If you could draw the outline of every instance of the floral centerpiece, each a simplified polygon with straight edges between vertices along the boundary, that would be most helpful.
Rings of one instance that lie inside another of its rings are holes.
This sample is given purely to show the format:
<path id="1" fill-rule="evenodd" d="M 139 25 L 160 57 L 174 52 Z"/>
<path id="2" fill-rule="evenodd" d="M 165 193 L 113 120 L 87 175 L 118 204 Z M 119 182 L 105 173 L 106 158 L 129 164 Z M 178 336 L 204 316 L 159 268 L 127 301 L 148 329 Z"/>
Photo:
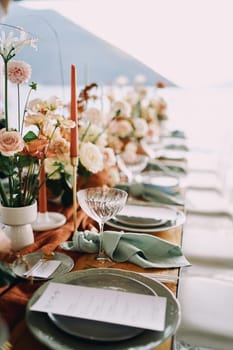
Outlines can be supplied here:
<path id="1" fill-rule="evenodd" d="M 46 101 L 36 100 L 29 102 L 29 98 L 31 91 L 36 89 L 36 83 L 29 84 L 30 89 L 25 103 L 22 118 L 20 114 L 19 91 L 20 86 L 30 78 L 31 68 L 27 63 L 13 60 L 17 53 L 27 46 L 35 47 L 35 39 L 29 38 L 26 32 L 21 30 L 19 36 L 14 36 L 12 31 L 7 36 L 5 32 L 1 32 L 0 43 L 0 54 L 4 62 L 5 92 L 4 126 L 0 131 L 0 166 L 2 179 L 0 179 L 0 197 L 2 206 L 7 207 L 22 207 L 30 205 L 34 202 L 37 197 L 39 189 L 39 178 L 41 167 L 47 158 L 49 159 L 62 153 L 61 148 L 67 147 L 68 142 L 63 134 L 63 129 L 73 127 L 73 122 L 64 118 L 56 109 L 62 105 L 55 97 Z M 9 124 L 8 107 L 8 80 L 17 85 L 18 93 L 18 115 L 14 124 L 16 127 L 12 128 Z M 56 166 L 52 173 L 59 171 L 63 165 L 63 158 L 62 161 L 57 161 Z"/>
<path id="2" fill-rule="evenodd" d="M 89 107 L 90 100 L 96 100 L 96 96 L 92 92 L 93 88 L 98 86 L 94 83 L 87 86 L 80 92 L 77 103 L 78 107 L 78 117 L 79 155 L 77 189 L 88 187 L 97 186 L 105 184 L 111 187 L 119 182 L 119 172 L 117 167 L 115 154 L 112 148 L 108 146 L 106 119 L 104 115 L 99 108 L 93 106 Z M 73 169 L 70 162 L 69 152 L 63 149 L 61 153 L 63 166 L 51 176 L 47 181 L 47 185 L 52 195 L 49 199 L 57 201 L 60 198 L 65 206 L 72 204 L 72 175 Z M 54 159 L 51 157 L 45 161 L 47 173 L 58 166 L 58 154 Z M 70 137 L 68 133 L 67 137 L 68 141 Z"/>
<path id="3" fill-rule="evenodd" d="M 167 104 L 165 100 L 157 95 L 157 89 L 148 89 L 143 84 L 142 76 L 138 78 L 133 87 L 126 89 L 120 100 L 116 99 L 112 89 L 108 92 L 107 96 L 109 99 L 110 106 L 109 119 L 113 121 L 109 123 L 108 134 L 110 145 L 114 148 L 117 153 L 121 153 L 123 157 L 133 160 L 138 152 L 140 153 L 140 145 L 141 139 L 149 143 L 158 142 L 162 129 L 162 122 L 168 120 L 167 109 Z"/>

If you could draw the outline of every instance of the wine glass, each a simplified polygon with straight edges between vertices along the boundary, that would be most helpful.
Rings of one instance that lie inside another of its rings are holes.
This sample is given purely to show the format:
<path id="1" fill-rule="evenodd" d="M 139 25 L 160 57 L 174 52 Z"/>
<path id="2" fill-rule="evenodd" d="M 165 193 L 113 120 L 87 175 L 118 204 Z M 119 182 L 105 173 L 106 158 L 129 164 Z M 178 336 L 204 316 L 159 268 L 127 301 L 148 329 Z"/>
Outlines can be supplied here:
<path id="1" fill-rule="evenodd" d="M 126 203 L 127 198 L 128 194 L 124 191 L 119 189 L 111 188 L 105 186 L 101 187 L 93 187 L 77 191 L 78 200 L 81 207 L 91 218 L 98 222 L 99 226 L 99 251 L 96 257 L 96 261 L 103 263 L 111 260 L 106 254 L 103 247 L 103 235 L 104 225 L 110 218 L 114 216 L 123 208 Z"/>
<path id="2" fill-rule="evenodd" d="M 140 155 L 138 154 L 134 161 L 126 162 L 123 157 L 119 154 L 117 156 L 117 163 L 120 169 L 126 176 L 129 184 L 131 184 L 137 175 L 141 173 L 146 167 L 148 163 L 149 157 L 145 155 Z"/>

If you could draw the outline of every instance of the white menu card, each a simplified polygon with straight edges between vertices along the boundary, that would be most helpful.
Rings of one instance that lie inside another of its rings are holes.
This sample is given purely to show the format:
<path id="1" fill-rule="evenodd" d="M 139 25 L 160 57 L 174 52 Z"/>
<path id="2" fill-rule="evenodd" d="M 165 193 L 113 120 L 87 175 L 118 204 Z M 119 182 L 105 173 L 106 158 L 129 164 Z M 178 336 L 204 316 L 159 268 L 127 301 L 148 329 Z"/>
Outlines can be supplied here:
<path id="1" fill-rule="evenodd" d="M 163 331 L 165 327 L 166 307 L 167 299 L 164 297 L 132 293 L 100 288 L 96 288 L 58 283 L 50 282 L 45 290 L 38 300 L 30 307 L 30 310 L 82 318 L 87 319 L 129 326 L 158 331 Z"/>

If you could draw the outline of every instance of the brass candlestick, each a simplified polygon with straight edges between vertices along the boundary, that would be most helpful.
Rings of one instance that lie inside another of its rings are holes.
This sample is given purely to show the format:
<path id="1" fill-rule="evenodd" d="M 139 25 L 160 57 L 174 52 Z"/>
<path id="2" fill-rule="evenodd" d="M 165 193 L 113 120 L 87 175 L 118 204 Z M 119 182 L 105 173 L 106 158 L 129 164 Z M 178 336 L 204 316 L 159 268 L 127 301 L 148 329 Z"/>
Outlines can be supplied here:
<path id="1" fill-rule="evenodd" d="M 73 168 L 73 218 L 74 228 L 74 232 L 76 232 L 77 228 L 77 177 L 78 161 L 78 157 L 71 157 L 71 164 Z"/>

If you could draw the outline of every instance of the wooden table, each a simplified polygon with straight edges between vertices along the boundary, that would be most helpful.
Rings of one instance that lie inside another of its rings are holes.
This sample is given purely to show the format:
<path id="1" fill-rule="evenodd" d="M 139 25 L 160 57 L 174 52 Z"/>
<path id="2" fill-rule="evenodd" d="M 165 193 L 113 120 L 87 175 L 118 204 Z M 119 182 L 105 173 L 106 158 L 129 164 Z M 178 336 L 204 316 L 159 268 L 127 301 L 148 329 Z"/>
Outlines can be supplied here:
<path id="1" fill-rule="evenodd" d="M 2 298 L 2 304 L 0 304 L 0 312 L 5 319 L 7 319 L 10 313 L 13 314 L 15 309 L 15 321 L 9 320 L 10 334 L 10 341 L 14 350 L 23 350 L 27 349 L 40 350 L 44 350 L 48 348 L 40 343 L 33 337 L 28 329 L 24 319 L 24 314 L 27 300 L 29 299 L 34 292 L 42 283 L 34 282 L 34 285 L 30 285 L 29 281 L 20 281 L 17 285 L 12 287 L 6 291 L 4 293 L 0 298 L 0 301 Z M 170 274 L 176 276 L 178 275 L 180 269 L 152 269 L 146 270 L 130 263 L 116 263 L 113 267 L 127 270 L 147 273 L 145 272 L 153 273 Z M 88 268 L 94 258 L 93 254 L 71 252 L 73 253 L 64 252 L 73 258 L 75 262 L 74 271 Z M 161 238 L 177 244 L 181 244 L 182 234 L 182 227 L 171 229 L 165 232 L 157 232 L 156 235 Z M 155 349 L 159 350 L 171 350 L 173 338 L 172 337 Z M 166 283 L 166 285 L 175 295 L 177 290 L 177 283 Z M 17 291 L 23 289 L 25 293 L 23 301 L 21 297 L 17 298 Z M 63 229 L 71 228 L 70 222 L 68 222 L 64 225 Z M 7 305 L 5 310 L 1 311 L 1 305 L 4 309 L 4 305 Z M 56 251 L 62 251 L 59 247 Z M 39 237 L 39 233 L 36 238 Z"/>

